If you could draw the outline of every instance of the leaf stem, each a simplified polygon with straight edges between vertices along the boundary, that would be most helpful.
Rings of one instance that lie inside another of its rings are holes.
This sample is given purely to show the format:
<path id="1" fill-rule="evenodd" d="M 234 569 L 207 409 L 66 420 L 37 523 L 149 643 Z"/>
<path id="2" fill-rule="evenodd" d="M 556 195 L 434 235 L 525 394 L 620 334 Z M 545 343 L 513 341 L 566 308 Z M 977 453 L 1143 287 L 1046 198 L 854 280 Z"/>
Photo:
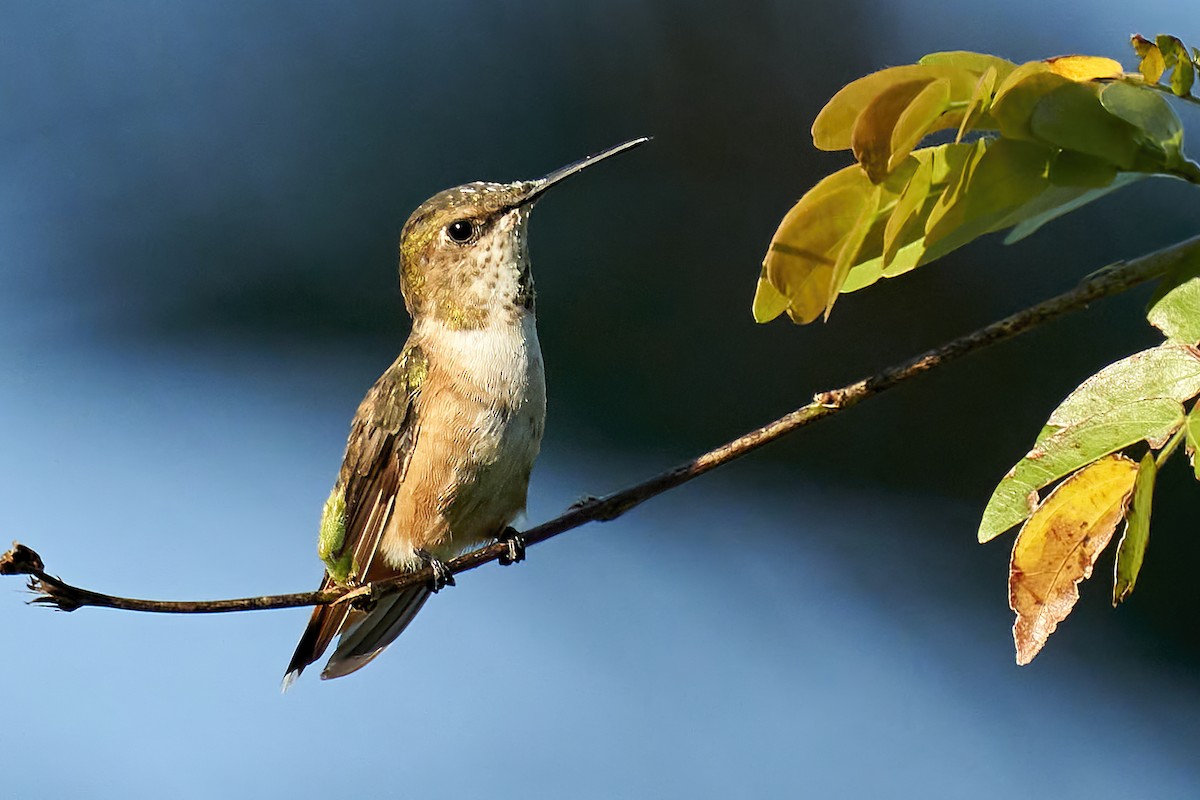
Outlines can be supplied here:
<path id="1" fill-rule="evenodd" d="M 1193 161 L 1189 160 L 1184 160 L 1180 165 L 1168 171 L 1166 174 L 1180 179 L 1195 185 L 1200 185 L 1200 165 Z"/>
<path id="2" fill-rule="evenodd" d="M 1170 457 L 1178 447 L 1185 437 L 1187 424 L 1186 426 L 1186 421 L 1170 438 L 1155 458 L 1156 466 L 1160 471 L 1164 464 Z"/>

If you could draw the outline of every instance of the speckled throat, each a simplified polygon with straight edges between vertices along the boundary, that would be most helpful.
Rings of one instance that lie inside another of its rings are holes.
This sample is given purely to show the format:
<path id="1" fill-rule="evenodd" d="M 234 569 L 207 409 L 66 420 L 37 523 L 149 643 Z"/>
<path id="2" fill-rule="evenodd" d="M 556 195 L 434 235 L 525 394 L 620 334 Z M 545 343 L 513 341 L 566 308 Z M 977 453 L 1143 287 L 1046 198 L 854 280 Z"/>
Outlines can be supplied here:
<path id="1" fill-rule="evenodd" d="M 533 310 L 534 292 L 527 242 L 527 230 L 531 205 L 517 203 L 530 184 L 493 184 L 480 182 L 458 187 L 436 196 L 420 208 L 406 226 L 401 246 L 401 287 L 413 319 L 429 314 L 453 328 L 475 329 L 516 322 L 520 316 Z M 453 237 L 454 231 L 463 236 L 461 241 Z"/>
<path id="2" fill-rule="evenodd" d="M 418 207 L 404 226 L 400 244 L 400 285 L 409 312 L 415 319 L 428 314 L 457 329 L 475 329 L 513 323 L 534 310 L 535 295 L 527 245 L 528 216 L 533 205 L 548 189 L 593 164 L 646 142 L 644 137 L 624 143 L 552 172 L 541 179 L 511 183 L 473 182 L 440 192 Z"/>

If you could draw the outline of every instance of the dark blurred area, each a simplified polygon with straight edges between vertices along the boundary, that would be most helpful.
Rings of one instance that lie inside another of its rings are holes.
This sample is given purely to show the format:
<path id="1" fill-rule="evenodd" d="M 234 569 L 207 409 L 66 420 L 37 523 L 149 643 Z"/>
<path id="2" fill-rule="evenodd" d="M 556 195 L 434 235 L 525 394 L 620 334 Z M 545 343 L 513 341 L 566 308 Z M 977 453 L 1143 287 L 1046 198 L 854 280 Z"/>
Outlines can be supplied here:
<path id="1" fill-rule="evenodd" d="M 634 461 L 592 490 L 602 493 L 699 453 L 807 402 L 813 392 L 847 383 L 1063 290 L 1106 264 L 1195 234 L 1195 190 L 1167 180 L 1146 181 L 1061 221 L 1013 248 L 989 238 L 912 274 L 842 298 L 828 324 L 756 326 L 748 311 L 763 252 L 782 215 L 808 187 L 849 159 L 813 150 L 807 129 L 826 98 L 854 77 L 940 49 L 978 49 L 1020 61 L 1072 51 L 1111 55 L 1132 66 L 1128 34 L 1167 31 L 1200 42 L 1187 2 L 1097 3 L 1084 14 L 1072 3 L 957 4 L 936 0 L 913 3 L 655 2 L 243 3 L 10 3 L 0 10 L 0 317 L 27 363 L 67 350 L 198 365 L 229 380 L 257 381 L 260 363 L 273 365 L 263 416 L 326 413 L 348 420 L 359 395 L 394 356 L 408 329 L 395 274 L 397 237 L 408 213 L 433 192 L 465 181 L 529 179 L 623 139 L 650 134 L 654 142 L 560 189 L 539 205 L 532 224 L 532 251 L 551 403 L 547 448 L 599 461 L 620 454 Z M 1098 368 L 1159 340 L 1141 314 L 1149 289 L 1110 301 L 921 379 L 754 455 L 758 472 L 800 476 L 808 486 L 888 498 L 917 495 L 928 508 L 982 508 L 998 478 L 1024 453 L 1054 404 Z M 1190 671 L 1200 658 L 1200 626 L 1193 571 L 1200 543 L 1190 532 L 1200 492 L 1179 463 L 1164 474 L 1156 495 L 1153 542 L 1133 600 L 1118 612 L 1103 612 L 1107 566 L 1084 592 L 1083 612 L 1139 641 L 1162 662 Z M 973 552 L 974 522 L 926 528 L 954 570 L 1001 605 L 1005 541 Z M 310 353 L 336 353 L 327 372 L 307 372 Z M 1199 125 L 1194 109 L 1182 108 L 1185 126 Z"/>

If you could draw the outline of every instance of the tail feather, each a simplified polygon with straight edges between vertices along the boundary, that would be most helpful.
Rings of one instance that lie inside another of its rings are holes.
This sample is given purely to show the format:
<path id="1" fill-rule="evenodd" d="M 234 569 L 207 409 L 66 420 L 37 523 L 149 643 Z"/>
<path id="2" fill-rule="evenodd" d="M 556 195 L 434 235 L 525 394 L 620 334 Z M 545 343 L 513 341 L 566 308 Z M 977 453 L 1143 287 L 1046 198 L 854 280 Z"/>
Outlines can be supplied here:
<path id="1" fill-rule="evenodd" d="M 395 640 L 407 627 L 432 593 L 427 585 L 414 585 L 380 599 L 375 607 L 343 630 L 338 645 L 321 674 L 322 680 L 345 676 L 363 667 Z"/>
<path id="2" fill-rule="evenodd" d="M 398 637 L 425 603 L 431 592 L 427 585 L 418 585 L 405 588 L 396 593 L 382 597 L 369 612 L 354 610 L 345 605 L 315 607 L 287 668 L 281 689 L 285 692 L 307 667 L 321 658 L 335 637 L 341 634 L 338 645 L 322 673 L 322 678 L 327 679 L 344 676 L 364 666 Z M 335 585 L 327 575 L 321 586 L 321 591 Z"/>
<path id="3" fill-rule="evenodd" d="M 297 646 L 286 671 L 281 690 L 286 691 L 307 666 L 320 659 L 334 637 L 346 621 L 350 613 L 349 609 L 344 607 L 316 606 L 313 611 L 308 624 Z"/>

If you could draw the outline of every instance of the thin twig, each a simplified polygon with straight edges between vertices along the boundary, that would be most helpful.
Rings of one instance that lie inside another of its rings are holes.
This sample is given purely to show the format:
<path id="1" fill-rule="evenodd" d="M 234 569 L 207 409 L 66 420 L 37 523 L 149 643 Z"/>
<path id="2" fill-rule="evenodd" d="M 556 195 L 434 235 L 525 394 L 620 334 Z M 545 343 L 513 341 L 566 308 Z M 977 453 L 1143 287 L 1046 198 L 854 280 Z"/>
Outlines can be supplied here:
<path id="1" fill-rule="evenodd" d="M 572 506 L 565 514 L 523 532 L 526 545 L 536 544 L 592 521 L 613 521 L 641 503 L 747 454 L 795 430 L 842 411 L 914 377 L 993 344 L 1008 340 L 1047 322 L 1162 275 L 1191 259 L 1200 258 L 1200 235 L 1128 262 L 1118 262 L 1088 277 L 1073 290 L 1047 300 L 860 381 L 816 395 L 811 403 L 694 459 L 640 483 L 601 498 L 589 498 Z M 14 549 L 0 557 L 0 574 L 30 575 L 29 587 L 40 595 L 33 601 L 69 611 L 88 605 L 134 611 L 168 613 L 214 613 L 285 608 L 346 602 L 434 579 L 433 569 L 427 568 L 359 587 L 214 601 L 153 601 L 110 596 L 75 587 L 45 572 L 41 558 L 29 548 L 14 542 Z M 454 558 L 446 565 L 454 575 L 499 559 L 508 552 L 507 544 L 495 543 Z"/>

